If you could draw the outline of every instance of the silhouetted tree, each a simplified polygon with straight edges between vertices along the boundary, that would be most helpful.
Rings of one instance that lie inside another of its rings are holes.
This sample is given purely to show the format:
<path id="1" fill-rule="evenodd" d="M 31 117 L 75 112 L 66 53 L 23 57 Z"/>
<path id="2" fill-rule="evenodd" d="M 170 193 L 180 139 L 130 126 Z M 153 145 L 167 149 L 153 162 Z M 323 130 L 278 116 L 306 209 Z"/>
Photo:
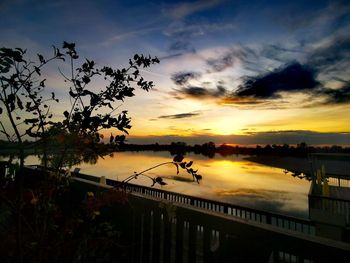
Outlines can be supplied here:
<path id="1" fill-rule="evenodd" d="M 51 58 L 46 58 L 38 53 L 36 61 L 27 58 L 26 50 L 19 48 L 0 48 L 0 113 L 1 117 L 0 126 L 0 132 L 12 143 L 17 143 L 20 163 L 16 169 L 11 169 L 17 188 L 17 197 L 15 201 L 8 199 L 2 191 L 1 196 L 16 217 L 17 254 L 20 262 L 23 262 L 22 225 L 23 220 L 22 209 L 26 205 L 23 196 L 23 181 L 24 149 L 23 138 L 31 137 L 44 148 L 43 157 L 45 167 L 49 164 L 55 166 L 56 172 L 66 161 L 68 148 L 84 152 L 95 149 L 95 146 L 103 136 L 99 133 L 103 129 L 114 128 L 122 133 L 110 136 L 110 144 L 117 144 L 123 142 L 128 131 L 131 127 L 127 111 L 117 112 L 118 105 L 128 97 L 134 96 L 135 86 L 148 92 L 153 86 L 153 82 L 144 80 L 140 73 L 141 68 L 146 68 L 155 63 L 159 63 L 159 59 L 136 54 L 130 61 L 127 68 L 115 69 L 108 66 L 98 67 L 92 59 L 80 60 L 74 43 L 63 42 L 63 51 L 54 46 Z M 68 85 L 67 93 L 71 102 L 71 108 L 63 112 L 62 119 L 56 122 L 52 121 L 53 114 L 51 110 L 53 102 L 59 102 L 54 92 L 49 93 L 45 91 L 46 84 L 42 72 L 46 65 L 55 60 L 67 61 L 70 67 L 69 74 L 61 73 Z M 47 142 L 53 139 L 63 146 L 63 151 L 57 159 L 48 162 L 46 150 Z M 96 93 L 92 83 L 97 78 L 104 80 L 106 84 L 104 89 Z M 39 236 L 47 235 L 46 220 L 40 230 Z M 51 194 L 45 197 L 47 201 L 44 206 L 50 203 L 55 195 Z M 44 209 L 45 217 L 49 216 L 52 211 Z M 58 190 L 62 185 L 55 185 L 53 191 Z M 40 246 L 43 240 L 38 240 Z M 82 158 L 87 160 L 83 154 Z M 70 157 L 70 161 L 75 160 Z"/>

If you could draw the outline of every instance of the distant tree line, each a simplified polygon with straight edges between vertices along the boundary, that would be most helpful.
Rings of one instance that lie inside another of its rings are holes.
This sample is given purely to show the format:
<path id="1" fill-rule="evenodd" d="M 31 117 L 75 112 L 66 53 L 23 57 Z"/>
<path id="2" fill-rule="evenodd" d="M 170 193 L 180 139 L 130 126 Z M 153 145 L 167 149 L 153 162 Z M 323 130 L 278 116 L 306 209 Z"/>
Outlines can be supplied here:
<path id="1" fill-rule="evenodd" d="M 116 151 L 169 151 L 173 155 L 190 153 L 201 154 L 210 158 L 214 158 L 216 154 L 223 156 L 235 155 L 239 154 L 246 155 L 272 155 L 285 156 L 306 157 L 312 153 L 346 153 L 350 154 L 350 147 L 344 147 L 336 145 L 328 146 L 316 146 L 308 145 L 304 142 L 294 145 L 285 144 L 281 145 L 275 144 L 269 144 L 262 146 L 257 144 L 255 147 L 235 146 L 223 144 L 216 146 L 214 142 L 209 142 L 202 144 L 189 145 L 184 142 L 173 142 L 170 144 L 160 144 L 158 143 L 141 145 L 139 144 L 131 144 L 123 143 L 116 146 L 115 145 L 105 144 L 101 141 L 100 143 L 94 145 L 94 152 L 105 153 Z M 7 150 L 15 149 L 17 148 L 16 143 L 0 140 L 0 153 Z M 54 142 L 49 143 L 48 148 L 56 152 L 60 145 Z M 25 140 L 22 144 L 29 150 L 33 150 L 33 143 Z M 40 147 L 35 147 L 35 152 L 31 151 L 28 153 L 34 153 L 36 152 L 40 153 Z"/>
<path id="2" fill-rule="evenodd" d="M 216 146 L 214 142 L 208 142 L 201 145 L 197 144 L 193 145 L 188 145 L 184 142 L 173 142 L 170 144 L 163 145 L 158 143 L 145 145 L 129 144 L 125 144 L 121 145 L 120 150 L 125 151 L 169 151 L 172 155 L 179 154 L 184 154 L 192 152 L 196 154 L 201 154 L 210 158 L 214 158 L 216 153 L 222 156 L 236 155 L 238 154 L 247 155 L 272 155 L 285 156 L 306 157 L 312 153 L 350 153 L 350 147 L 344 147 L 336 145 L 330 146 L 313 146 L 307 145 L 304 141 L 296 145 L 297 146 L 286 144 L 281 145 L 273 144 L 268 144 L 264 146 L 256 145 L 256 147 L 232 146 L 227 144 L 223 144 Z"/>

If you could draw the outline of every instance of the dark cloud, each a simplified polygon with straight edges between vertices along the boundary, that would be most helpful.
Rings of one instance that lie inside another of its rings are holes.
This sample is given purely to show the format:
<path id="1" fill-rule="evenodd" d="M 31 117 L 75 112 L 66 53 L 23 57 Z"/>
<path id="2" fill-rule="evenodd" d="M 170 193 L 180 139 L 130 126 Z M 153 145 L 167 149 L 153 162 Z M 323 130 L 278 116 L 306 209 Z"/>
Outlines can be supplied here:
<path id="1" fill-rule="evenodd" d="M 187 88 L 183 88 L 182 90 L 184 94 L 195 97 L 202 97 L 210 95 L 210 91 L 208 89 L 201 87 L 185 87 Z"/>
<path id="2" fill-rule="evenodd" d="M 185 71 L 187 72 L 180 72 L 174 73 L 171 77 L 171 78 L 176 85 L 180 85 L 181 86 L 187 84 L 189 80 L 194 79 L 196 79 L 201 76 L 201 74 L 197 72 Z"/>
<path id="3" fill-rule="evenodd" d="M 262 99 L 269 99 L 280 98 L 279 92 L 285 91 L 288 92 L 306 90 L 312 90 L 316 88 L 320 83 L 315 79 L 316 72 L 312 68 L 302 64 L 295 62 L 294 63 L 287 65 L 272 72 L 261 76 L 251 77 L 245 79 L 244 81 L 233 94 L 234 97 L 252 97 Z"/>
<path id="4" fill-rule="evenodd" d="M 181 114 L 167 115 L 160 116 L 157 118 L 162 119 L 179 119 L 188 118 L 200 115 L 200 113 L 179 113 Z"/>
<path id="5" fill-rule="evenodd" d="M 236 91 L 230 93 L 223 85 L 218 84 L 216 89 L 212 89 L 199 86 L 188 86 L 184 87 L 190 79 L 195 79 L 198 75 L 194 72 L 183 72 L 174 74 L 172 78 L 176 84 L 182 87 L 171 94 L 178 99 L 190 98 L 197 99 L 216 99 L 219 104 L 237 106 L 245 108 L 255 107 L 276 109 L 289 108 L 288 101 L 284 101 L 281 92 L 287 93 L 298 92 L 303 92 L 309 94 L 311 98 L 324 100 L 322 102 L 318 101 L 310 105 L 313 107 L 322 104 L 330 104 L 350 103 L 350 82 L 341 78 L 337 77 L 337 81 L 343 84 L 342 88 L 333 89 L 324 87 L 316 78 L 316 70 L 310 66 L 301 64 L 297 62 L 293 62 L 276 69 L 269 73 L 252 77 L 246 77 Z M 305 102 L 301 101 L 297 107 L 306 107 Z"/>
<path id="6" fill-rule="evenodd" d="M 216 89 L 209 89 L 201 87 L 191 86 L 182 88 L 181 90 L 177 90 L 177 92 L 175 95 L 179 95 L 177 93 L 180 92 L 180 94 L 187 96 L 185 97 L 200 98 L 198 99 L 207 98 L 221 98 L 225 96 L 227 92 L 226 88 L 221 85 L 218 85 Z"/>
<path id="7" fill-rule="evenodd" d="M 350 101 L 350 83 L 348 83 L 348 84 L 338 89 L 321 89 L 321 91 L 326 97 L 326 103 L 328 104 L 332 104 L 349 103 Z"/>

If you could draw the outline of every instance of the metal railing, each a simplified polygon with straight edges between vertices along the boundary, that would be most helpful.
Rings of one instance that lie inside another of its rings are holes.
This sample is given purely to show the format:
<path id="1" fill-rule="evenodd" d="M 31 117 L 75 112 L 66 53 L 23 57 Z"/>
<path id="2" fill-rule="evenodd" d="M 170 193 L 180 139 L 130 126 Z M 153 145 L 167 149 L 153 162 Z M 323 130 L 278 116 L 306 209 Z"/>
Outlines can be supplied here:
<path id="1" fill-rule="evenodd" d="M 130 262 L 272 262 L 346 262 L 350 254 L 350 244 L 341 242 L 284 229 L 272 225 L 262 224 L 227 214 L 220 211 L 221 206 L 217 203 L 216 212 L 198 207 L 191 206 L 191 201 L 198 198 L 187 198 L 183 195 L 169 195 L 162 191 L 146 191 L 145 195 L 142 189 L 148 190 L 140 186 L 139 193 L 133 192 L 128 196 L 128 204 L 120 210 L 114 211 L 120 216 L 125 215 L 128 219 L 123 221 L 126 225 L 120 226 L 132 235 L 130 241 L 131 255 Z M 89 180 L 75 177 L 74 181 L 84 196 L 85 191 L 103 191 L 112 187 L 110 186 L 96 183 Z M 174 199 L 178 201 L 167 202 Z"/>
<path id="2" fill-rule="evenodd" d="M 309 220 L 265 211 L 217 201 L 187 195 L 150 187 L 143 186 L 129 183 L 127 184 L 122 184 L 118 181 L 110 179 L 106 180 L 107 185 L 116 186 L 123 186 L 128 191 L 168 201 L 175 203 L 183 204 L 213 212 L 224 214 L 264 224 L 271 225 L 285 229 L 299 232 L 310 235 L 315 235 L 315 225 Z M 100 178 L 99 177 L 78 173 L 73 173 L 74 176 L 96 182 L 99 182 Z"/>

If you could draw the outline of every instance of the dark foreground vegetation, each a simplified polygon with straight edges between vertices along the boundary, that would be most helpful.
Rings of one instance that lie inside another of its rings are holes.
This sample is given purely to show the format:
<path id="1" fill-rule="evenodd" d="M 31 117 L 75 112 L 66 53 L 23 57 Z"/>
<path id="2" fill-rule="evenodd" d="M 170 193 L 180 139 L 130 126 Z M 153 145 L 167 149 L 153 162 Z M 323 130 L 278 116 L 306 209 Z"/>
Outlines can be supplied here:
<path id="1" fill-rule="evenodd" d="M 110 138 L 109 147 L 115 147 L 123 142 L 131 126 L 127 111 L 116 111 L 125 99 L 134 96 L 135 87 L 148 92 L 154 85 L 152 81 L 145 81 L 139 70 L 160 62 L 157 58 L 135 54 L 128 62 L 126 68 L 116 69 L 106 66 L 99 66 L 92 60 L 80 58 L 74 43 L 63 42 L 62 48 L 53 47 L 52 55 L 48 58 L 39 53 L 34 58 L 27 54 L 27 50 L 20 48 L 0 48 L 0 133 L 8 142 L 1 142 L 1 151 L 10 155 L 9 160 L 0 164 L 0 262 L 126 262 L 124 254 L 128 250 L 124 248 L 117 222 L 106 218 L 102 208 L 117 203 L 125 203 L 124 192 L 117 189 L 97 197 L 87 189 L 79 195 L 74 191 L 69 170 L 72 164 L 82 161 L 95 159 L 100 155 L 105 153 L 105 147 L 100 143 L 104 136 L 99 132 L 104 129 L 112 129 L 114 133 Z M 51 63 L 57 63 L 69 71 L 58 70 L 66 88 L 66 98 L 72 104 L 61 115 L 53 110 L 59 101 L 55 94 L 46 89 L 45 69 Z M 36 177 L 23 165 L 26 155 L 39 152 L 42 163 L 40 177 Z M 184 166 L 197 179 L 197 172 L 178 158 L 173 161 L 177 168 Z M 95 87 L 96 80 L 104 82 L 103 89 Z M 149 178 L 158 184 L 165 184 L 160 178 Z"/>

